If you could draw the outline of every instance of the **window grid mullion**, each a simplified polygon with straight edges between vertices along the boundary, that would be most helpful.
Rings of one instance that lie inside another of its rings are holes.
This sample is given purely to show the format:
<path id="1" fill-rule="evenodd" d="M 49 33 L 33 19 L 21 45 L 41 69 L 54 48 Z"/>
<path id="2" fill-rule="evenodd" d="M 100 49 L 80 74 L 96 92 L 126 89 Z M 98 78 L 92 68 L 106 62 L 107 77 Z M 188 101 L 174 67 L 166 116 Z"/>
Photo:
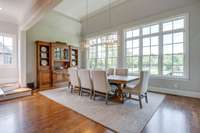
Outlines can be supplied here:
<path id="1" fill-rule="evenodd" d="M 158 59 L 159 57 L 158 62 L 158 71 L 159 75 L 163 75 L 163 34 L 162 30 L 163 28 L 162 23 L 159 23 L 160 26 L 159 27 L 160 32 L 158 33 L 160 33 L 159 36 L 159 56 Z"/>

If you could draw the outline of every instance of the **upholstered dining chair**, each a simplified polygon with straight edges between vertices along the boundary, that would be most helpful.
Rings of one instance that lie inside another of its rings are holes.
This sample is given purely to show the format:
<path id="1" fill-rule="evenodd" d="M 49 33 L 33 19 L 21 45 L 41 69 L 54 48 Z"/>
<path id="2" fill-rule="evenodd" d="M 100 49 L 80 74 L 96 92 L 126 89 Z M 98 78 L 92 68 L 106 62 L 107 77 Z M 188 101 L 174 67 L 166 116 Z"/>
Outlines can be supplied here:
<path id="1" fill-rule="evenodd" d="M 128 74 L 128 69 L 126 68 L 116 68 L 116 70 L 115 74 L 121 76 L 127 76 Z"/>
<path id="2" fill-rule="evenodd" d="M 75 92 L 73 91 L 78 91 L 79 93 L 80 96 L 80 89 L 81 85 L 80 84 L 80 80 L 78 76 L 78 69 L 74 68 L 69 68 L 68 71 L 70 83 L 71 93 Z"/>
<path id="3" fill-rule="evenodd" d="M 138 83 L 134 85 L 127 85 L 125 89 L 121 90 L 123 91 L 123 94 L 128 94 L 128 97 L 125 98 L 130 99 L 131 99 L 139 101 L 140 108 L 142 108 L 142 98 L 146 97 L 145 98 L 146 103 L 148 103 L 148 98 L 147 93 L 149 85 L 149 72 L 147 71 L 141 71 L 140 74 L 140 79 Z M 135 95 L 139 96 L 138 97 L 138 99 L 132 98 L 132 94 Z"/>
<path id="4" fill-rule="evenodd" d="M 83 69 L 79 69 L 81 70 L 78 70 L 78 74 L 80 81 L 81 87 L 80 94 L 81 96 L 83 92 L 89 93 L 90 94 L 90 98 L 92 98 L 93 87 L 90 74 L 90 70 Z"/>
<path id="5" fill-rule="evenodd" d="M 107 69 L 107 75 L 114 75 L 114 70 L 116 69 L 112 68 L 108 68 L 110 69 Z"/>
<path id="6" fill-rule="evenodd" d="M 91 75 L 94 89 L 93 94 L 93 100 L 95 100 L 95 97 L 99 95 L 100 96 L 104 96 L 106 100 L 106 104 L 108 104 L 109 93 L 110 94 L 112 94 L 111 87 L 107 79 L 107 76 L 106 71 L 96 70 L 97 71 L 93 70 L 95 71 L 91 71 Z"/>

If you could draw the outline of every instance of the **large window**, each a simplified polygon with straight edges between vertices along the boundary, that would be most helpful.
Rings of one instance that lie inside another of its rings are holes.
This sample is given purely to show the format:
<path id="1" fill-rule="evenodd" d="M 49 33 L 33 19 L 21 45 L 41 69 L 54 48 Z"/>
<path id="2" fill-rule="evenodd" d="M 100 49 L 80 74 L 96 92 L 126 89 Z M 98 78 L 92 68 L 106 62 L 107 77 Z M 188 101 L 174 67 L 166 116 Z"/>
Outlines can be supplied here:
<path id="1" fill-rule="evenodd" d="M 14 35 L 11 35 L 0 33 L 0 64 L 1 66 L 6 65 L 13 65 L 14 63 L 14 50 L 15 52 L 14 45 L 15 41 L 14 39 Z"/>
<path id="2" fill-rule="evenodd" d="M 125 31 L 125 41 L 126 49 L 125 47 L 126 59 L 126 64 L 128 68 L 130 73 L 137 73 L 141 70 L 145 70 L 149 71 L 153 75 L 158 75 L 168 77 L 176 77 L 187 78 L 187 54 L 188 56 L 187 49 L 187 35 L 186 16 L 182 16 L 154 23 L 136 27 L 129 29 Z"/>
<path id="3" fill-rule="evenodd" d="M 117 32 L 113 32 L 115 33 L 106 34 L 99 36 L 88 39 L 89 46 L 88 51 L 88 67 L 91 68 L 103 69 L 115 67 L 117 66 L 118 48 L 118 37 Z"/>

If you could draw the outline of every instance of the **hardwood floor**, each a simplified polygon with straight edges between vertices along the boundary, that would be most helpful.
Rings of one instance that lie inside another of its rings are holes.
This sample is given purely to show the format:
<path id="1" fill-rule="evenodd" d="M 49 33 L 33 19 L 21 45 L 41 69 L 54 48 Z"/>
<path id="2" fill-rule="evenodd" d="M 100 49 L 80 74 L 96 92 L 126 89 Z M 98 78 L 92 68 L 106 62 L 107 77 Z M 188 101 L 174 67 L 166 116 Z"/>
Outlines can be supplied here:
<path id="1" fill-rule="evenodd" d="M 4 102 L 0 102 L 0 133 L 110 133 L 114 132 L 107 128 L 67 108 L 48 99 L 47 98 L 36 93 L 32 96 L 13 100 Z M 168 95 L 164 101 L 148 123 L 143 130 L 142 133 L 199 133 L 200 129 L 200 99 L 195 99 Z"/>
<path id="2" fill-rule="evenodd" d="M 178 96 L 167 95 L 167 96 L 164 101 L 148 123 L 143 130 L 142 133 L 200 133 L 200 99 L 195 99 L 186 97 L 182 97 Z"/>
<path id="3" fill-rule="evenodd" d="M 65 107 L 50 100 L 43 96 L 38 94 L 34 94 L 34 96 L 27 97 L 19 99 L 4 102 L 0 102 L 0 133 L 112 133 L 112 131 L 93 121 L 88 119 L 85 117 Z"/>

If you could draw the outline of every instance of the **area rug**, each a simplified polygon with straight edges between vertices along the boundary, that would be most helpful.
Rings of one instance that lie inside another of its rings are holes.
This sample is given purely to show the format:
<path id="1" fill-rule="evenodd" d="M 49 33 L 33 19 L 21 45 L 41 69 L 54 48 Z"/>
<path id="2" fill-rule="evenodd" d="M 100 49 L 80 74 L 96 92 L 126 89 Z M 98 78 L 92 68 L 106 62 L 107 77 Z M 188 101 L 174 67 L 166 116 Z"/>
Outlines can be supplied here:
<path id="1" fill-rule="evenodd" d="M 158 94 L 152 93 L 148 93 L 149 102 L 147 105 L 144 100 L 143 102 L 143 109 L 140 109 L 137 101 L 129 100 L 125 101 L 124 104 L 117 103 L 115 102 L 111 102 L 110 101 L 108 105 L 106 105 L 104 100 L 102 99 L 96 99 L 95 101 L 91 100 L 88 96 L 79 96 L 77 93 L 71 94 L 69 89 L 65 88 L 60 88 L 56 89 L 39 92 L 43 95 L 54 101 L 67 107 L 103 125 L 118 132 L 123 133 L 140 133 L 147 123 L 151 118 L 153 114 L 157 109 L 162 102 L 165 97 L 165 95 Z"/>

